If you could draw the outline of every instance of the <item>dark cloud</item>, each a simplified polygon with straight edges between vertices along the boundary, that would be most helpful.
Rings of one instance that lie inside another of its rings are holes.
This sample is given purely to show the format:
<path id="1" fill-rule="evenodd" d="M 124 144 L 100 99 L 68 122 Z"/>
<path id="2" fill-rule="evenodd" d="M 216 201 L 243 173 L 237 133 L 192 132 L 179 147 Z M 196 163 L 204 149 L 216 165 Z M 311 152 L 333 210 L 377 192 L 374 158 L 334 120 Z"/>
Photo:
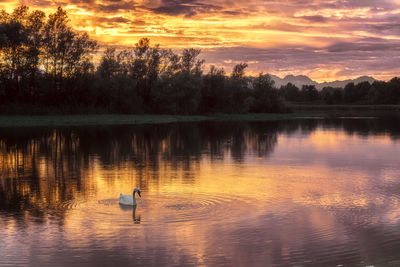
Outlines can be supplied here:
<path id="1" fill-rule="evenodd" d="M 383 72 L 397 74 L 400 70 L 400 41 L 393 41 L 375 40 L 373 43 L 371 39 L 367 39 L 353 43 L 337 43 L 326 48 L 306 47 L 285 47 L 268 49 L 244 47 L 240 47 L 209 49 L 204 49 L 202 55 L 208 63 L 223 67 L 229 72 L 236 63 L 243 62 L 249 62 L 249 71 L 254 72 L 270 72 L 274 73 L 282 71 L 289 72 L 300 72 L 305 71 L 312 72 L 313 69 L 342 69 L 337 75 L 359 76 L 364 75 L 378 75 Z"/>
<path id="2" fill-rule="evenodd" d="M 120 1 L 111 1 L 111 3 L 108 3 L 98 4 L 98 9 L 103 12 L 114 13 L 114 12 L 123 11 L 129 11 L 134 10 L 136 6 L 134 2 L 135 1 L 126 1 L 128 2 Z"/>
<path id="3" fill-rule="evenodd" d="M 354 25 L 354 29 L 355 28 L 357 27 L 369 32 L 380 35 L 389 35 L 400 36 L 400 16 L 398 15 L 386 15 L 388 16 L 384 16 L 367 20 L 361 21 L 363 22 L 358 25 Z"/>
<path id="4" fill-rule="evenodd" d="M 301 16 L 297 18 L 300 18 L 305 19 L 305 20 L 313 22 L 317 22 L 319 23 L 328 21 L 329 20 L 325 17 L 318 15 L 314 15 L 316 16 Z"/>
<path id="5" fill-rule="evenodd" d="M 253 25 L 246 26 L 246 29 L 253 30 L 273 30 L 289 32 L 299 32 L 306 29 L 311 27 L 309 26 L 306 27 L 288 23 L 276 21 L 272 21 L 274 22 L 266 23 L 261 23 Z M 227 26 L 224 28 L 234 30 L 234 28 L 232 27 Z"/>
<path id="6" fill-rule="evenodd" d="M 131 27 L 135 27 L 138 31 L 138 27 L 142 27 L 148 25 L 144 20 L 129 19 L 121 16 L 108 18 L 110 17 L 101 17 L 97 16 L 96 18 L 92 19 L 89 23 L 89 25 L 93 25 L 93 24 L 99 27 L 108 28 L 118 28 L 126 26 L 125 28 Z"/>
<path id="7" fill-rule="evenodd" d="M 370 29 L 371 28 L 377 32 L 392 32 L 397 34 L 395 35 L 400 35 L 400 23 L 385 23 L 381 24 L 377 24 L 379 25 L 373 24 L 375 25 L 370 25 Z"/>
<path id="8" fill-rule="evenodd" d="M 30 2 L 29 0 L 29 5 L 31 5 L 37 7 L 44 7 L 44 8 L 52 5 L 53 3 L 53 1 L 49 0 L 31 0 Z"/>
<path id="9" fill-rule="evenodd" d="M 137 6 L 134 1 L 114 0 L 99 1 L 93 0 L 71 0 L 43 1 L 34 0 L 29 2 L 30 5 L 36 7 L 44 7 L 43 3 L 46 3 L 47 7 L 51 6 L 56 7 L 54 6 L 59 6 L 64 7 L 71 4 L 75 5 L 80 8 L 90 11 L 99 12 L 109 13 L 113 13 L 121 11 L 128 11 L 135 10 L 136 6 Z"/>
<path id="10" fill-rule="evenodd" d="M 175 15 L 183 15 L 187 17 L 193 16 L 199 13 L 207 13 L 213 11 L 221 10 L 222 8 L 218 6 L 204 3 L 194 0 L 163 0 L 161 6 L 154 8 L 149 9 L 156 13 L 166 14 L 174 16 Z"/>
<path id="11" fill-rule="evenodd" d="M 97 19 L 98 22 L 115 23 L 129 23 L 132 21 L 123 17 L 114 17 L 110 18 L 102 17 Z"/>
<path id="12" fill-rule="evenodd" d="M 283 2 L 289 9 L 293 8 L 299 10 L 318 10 L 327 8 L 330 9 L 346 9 L 369 8 L 372 10 L 389 10 L 396 6 L 391 0 L 382 0 L 378 1 L 374 0 L 345 0 L 329 1 L 311 0 L 307 1 L 299 0 L 291 0 Z M 280 1 L 270 1 L 265 4 L 269 6 L 271 5 L 276 6 L 274 5 L 279 5 Z"/>
<path id="13" fill-rule="evenodd" d="M 360 8 L 367 7 L 375 9 L 377 8 L 384 9 L 391 8 L 394 6 L 393 1 L 389 0 L 380 0 L 378 1 L 374 0 L 344 0 L 340 1 L 336 1 L 333 5 L 337 8 Z"/>
<path id="14" fill-rule="evenodd" d="M 342 42 L 331 45 L 326 49 L 330 52 L 360 52 L 393 51 L 400 51 L 400 41 L 390 41 L 382 39 L 376 38 L 366 38 L 361 40 L 353 42 Z"/>

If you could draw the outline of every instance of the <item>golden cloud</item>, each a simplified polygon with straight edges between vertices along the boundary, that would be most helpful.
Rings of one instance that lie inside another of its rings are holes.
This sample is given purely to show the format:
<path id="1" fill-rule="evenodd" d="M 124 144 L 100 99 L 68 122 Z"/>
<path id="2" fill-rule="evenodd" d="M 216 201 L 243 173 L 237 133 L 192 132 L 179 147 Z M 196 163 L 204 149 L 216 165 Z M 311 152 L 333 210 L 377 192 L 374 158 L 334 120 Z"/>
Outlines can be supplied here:
<path id="1" fill-rule="evenodd" d="M 86 31 L 95 39 L 104 45 L 123 46 L 131 46 L 141 38 L 147 37 L 164 47 L 179 49 L 185 47 L 195 47 L 202 48 L 204 57 L 211 59 L 210 63 L 231 68 L 230 62 L 244 61 L 252 62 L 248 70 L 255 73 L 260 71 L 274 73 L 294 73 L 307 74 L 318 80 L 330 80 L 360 75 L 373 75 L 378 78 L 385 78 L 396 75 L 399 70 L 393 62 L 398 61 L 400 53 L 397 48 L 400 41 L 399 20 L 400 6 L 399 0 L 367 1 L 312 1 L 290 0 L 286 1 L 236 0 L 231 1 L 221 0 L 208 1 L 200 0 L 159 0 L 155 1 L 145 0 L 136 1 L 126 0 L 121 1 L 105 0 L 67 0 L 51 1 L 29 0 L 22 3 L 33 8 L 38 8 L 52 13 L 59 5 L 68 11 L 72 25 L 79 30 Z M 207 54 L 208 49 L 230 48 L 237 54 L 235 59 L 230 57 L 222 58 Z M 361 44 L 358 50 L 333 51 L 329 49 L 344 43 Z M 19 5 L 21 1 L 5 1 L 0 4 L 0 8 L 9 11 Z M 267 50 L 275 52 L 280 51 L 276 60 L 271 62 L 260 52 Z M 382 50 L 373 49 L 378 42 L 388 56 L 381 57 Z M 253 53 L 261 53 L 253 57 L 248 56 L 249 49 L 253 49 Z M 369 56 L 363 60 L 361 52 Z M 377 65 L 385 67 L 376 70 Z M 303 53 L 311 49 L 313 53 Z M 371 56 L 375 57 L 375 61 L 371 62 Z M 298 49 L 298 53 L 293 53 L 294 49 Z"/>

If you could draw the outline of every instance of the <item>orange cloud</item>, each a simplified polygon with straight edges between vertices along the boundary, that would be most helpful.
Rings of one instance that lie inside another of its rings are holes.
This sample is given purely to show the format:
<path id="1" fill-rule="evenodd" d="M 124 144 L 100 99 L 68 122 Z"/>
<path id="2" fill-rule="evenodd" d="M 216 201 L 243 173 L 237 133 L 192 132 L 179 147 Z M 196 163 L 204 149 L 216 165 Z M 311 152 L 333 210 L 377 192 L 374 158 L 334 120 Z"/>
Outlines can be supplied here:
<path id="1" fill-rule="evenodd" d="M 378 78 L 386 79 L 398 74 L 398 68 L 400 38 L 399 23 L 400 4 L 398 0 L 385 0 L 377 2 L 372 0 L 360 1 L 353 0 L 343 1 L 310 1 L 290 0 L 286 1 L 238 0 L 229 1 L 225 0 L 206 1 L 202 0 L 159 0 L 155 1 L 143 0 L 136 1 L 126 0 L 121 1 L 99 0 L 62 0 L 56 1 L 42 0 L 27 0 L 23 4 L 50 12 L 60 5 L 69 12 L 72 24 L 79 30 L 87 31 L 103 45 L 131 46 L 144 36 L 164 47 L 179 49 L 185 47 L 198 47 L 203 49 L 203 56 L 212 63 L 230 69 L 232 64 L 226 62 L 249 61 L 249 71 L 253 73 L 266 72 L 277 74 L 295 73 L 308 75 L 319 81 L 346 78 L 362 75 L 372 75 Z M 216 51 L 221 48 L 230 49 L 229 54 L 235 53 L 235 58 L 217 56 L 208 50 Z M 0 2 L 0 8 L 10 11 L 20 3 L 19 1 Z M 271 54 L 277 57 L 273 60 L 268 60 Z"/>

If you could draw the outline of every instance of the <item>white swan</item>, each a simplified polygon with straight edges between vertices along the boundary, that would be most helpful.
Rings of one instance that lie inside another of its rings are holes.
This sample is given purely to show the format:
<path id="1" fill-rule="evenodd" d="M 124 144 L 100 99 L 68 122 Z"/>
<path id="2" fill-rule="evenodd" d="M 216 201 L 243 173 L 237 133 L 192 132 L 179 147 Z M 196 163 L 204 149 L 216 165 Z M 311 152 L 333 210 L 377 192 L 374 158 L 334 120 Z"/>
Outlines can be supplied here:
<path id="1" fill-rule="evenodd" d="M 132 194 L 133 195 L 122 195 L 124 194 L 120 193 L 119 201 L 119 204 L 124 205 L 136 206 L 137 205 L 135 195 L 136 192 L 141 198 L 141 192 L 139 188 L 135 188 Z"/>

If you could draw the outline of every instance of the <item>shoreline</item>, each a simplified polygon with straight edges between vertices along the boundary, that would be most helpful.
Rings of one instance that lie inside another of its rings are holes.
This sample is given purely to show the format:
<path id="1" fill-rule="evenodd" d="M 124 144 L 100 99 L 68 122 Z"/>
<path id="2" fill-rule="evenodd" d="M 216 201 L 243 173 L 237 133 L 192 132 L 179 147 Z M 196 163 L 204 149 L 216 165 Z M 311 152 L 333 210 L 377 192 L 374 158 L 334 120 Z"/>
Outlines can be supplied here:
<path id="1" fill-rule="evenodd" d="M 383 105 L 385 104 L 379 105 L 363 105 L 365 104 L 354 105 L 336 104 L 332 105 L 305 103 L 291 103 L 287 105 L 295 112 L 302 111 L 389 111 L 400 112 L 400 105 Z"/>
<path id="2" fill-rule="evenodd" d="M 49 115 L 12 115 L 8 114 L 0 115 L 0 128 L 13 127 L 52 127 L 75 126 L 99 126 L 122 125 L 153 124 L 189 122 L 216 121 L 241 121 L 245 122 L 258 121 L 290 120 L 294 119 L 317 118 L 326 118 L 357 117 L 361 118 L 376 117 L 400 117 L 400 105 L 328 105 L 306 104 L 295 104 L 293 103 L 288 106 L 294 111 L 291 113 L 260 113 L 238 114 L 219 114 L 197 115 L 172 115 L 150 114 L 77 114 Z"/>
<path id="3" fill-rule="evenodd" d="M 284 113 L 260 113 L 258 114 L 230 114 L 198 115 L 134 115 L 112 114 L 105 114 L 101 115 L 97 114 L 77 115 L 0 115 L 0 128 L 13 127 L 51 127 L 74 126 L 99 126 L 122 125 L 151 124 L 173 123 L 184 122 L 221 121 L 262 121 L 285 120 L 308 118 L 321 118 L 321 114 Z"/>
<path id="4" fill-rule="evenodd" d="M 400 117 L 400 113 L 394 112 L 394 110 L 331 110 L 311 109 L 306 110 L 296 111 L 292 113 L 262 113 L 240 114 L 223 114 L 201 115 L 135 115 L 113 114 L 96 114 L 74 115 L 0 115 L 0 128 L 15 127 L 52 127 L 75 126 L 100 126 L 123 125 L 154 124 L 190 122 L 221 121 L 253 122 L 256 121 L 267 121 L 321 118 L 364 118 L 394 116 Z"/>

